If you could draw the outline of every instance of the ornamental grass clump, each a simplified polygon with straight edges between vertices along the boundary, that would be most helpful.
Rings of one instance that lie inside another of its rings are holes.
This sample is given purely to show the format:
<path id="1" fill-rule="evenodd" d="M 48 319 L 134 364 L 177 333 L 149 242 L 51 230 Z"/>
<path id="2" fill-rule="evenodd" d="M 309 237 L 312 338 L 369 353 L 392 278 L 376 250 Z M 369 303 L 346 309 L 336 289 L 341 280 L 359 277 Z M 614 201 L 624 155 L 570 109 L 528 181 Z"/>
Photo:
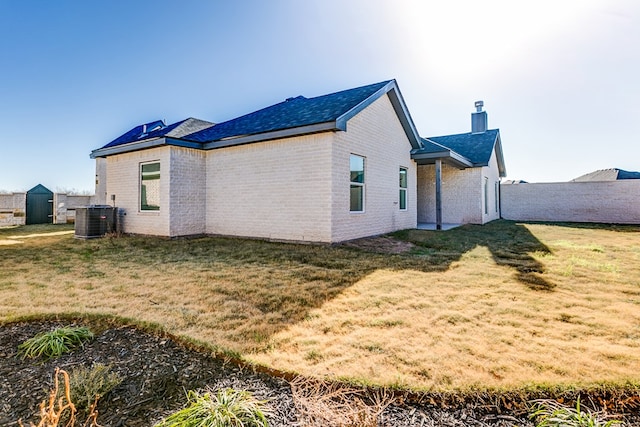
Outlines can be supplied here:
<path id="1" fill-rule="evenodd" d="M 97 363 L 90 368 L 82 367 L 73 369 L 69 374 L 69 381 L 70 395 L 78 411 L 84 413 L 88 412 L 92 406 L 100 399 L 120 384 L 124 379 L 118 374 L 111 371 L 111 367 L 103 364 Z"/>
<path id="2" fill-rule="evenodd" d="M 100 427 L 97 423 L 97 411 L 95 411 L 95 403 L 88 408 L 86 421 L 79 425 L 76 416 L 77 411 L 71 396 L 69 375 L 66 371 L 56 368 L 54 376 L 54 388 L 50 391 L 48 400 L 42 401 L 39 407 L 39 411 L 40 421 L 36 424 L 30 423 L 28 427 L 74 427 L 78 425 L 85 427 Z M 21 427 L 25 427 L 21 419 L 16 423 Z M 63 381 L 62 390 L 60 387 L 60 376 Z"/>
<path id="3" fill-rule="evenodd" d="M 189 406 L 170 415 L 154 426 L 157 427 L 268 427 L 266 416 L 268 412 L 265 406 L 265 401 L 258 400 L 249 392 L 226 388 L 215 393 L 208 391 L 202 394 L 196 391 L 189 391 L 188 396 Z"/>
<path id="4" fill-rule="evenodd" d="M 57 328 L 52 331 L 40 333 L 24 342 L 18 346 L 18 354 L 25 358 L 34 358 L 39 357 L 48 360 L 58 357 L 66 353 L 92 339 L 94 335 L 87 327 L 77 327 L 72 326 Z"/>
<path id="5" fill-rule="evenodd" d="M 580 399 L 578 399 L 575 408 L 565 406 L 553 400 L 545 400 L 535 401 L 534 411 L 529 418 L 537 420 L 536 427 L 609 427 L 622 425 L 622 422 L 617 420 L 606 420 L 607 416 L 604 412 L 595 412 L 581 405 Z"/>

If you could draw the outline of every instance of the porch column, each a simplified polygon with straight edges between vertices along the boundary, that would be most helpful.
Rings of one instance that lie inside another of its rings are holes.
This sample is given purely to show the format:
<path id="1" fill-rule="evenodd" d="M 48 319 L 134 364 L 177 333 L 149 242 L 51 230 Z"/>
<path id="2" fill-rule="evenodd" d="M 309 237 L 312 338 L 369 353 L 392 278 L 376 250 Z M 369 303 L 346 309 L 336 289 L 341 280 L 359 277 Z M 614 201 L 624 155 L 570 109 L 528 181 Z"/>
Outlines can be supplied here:
<path id="1" fill-rule="evenodd" d="M 442 227 L 442 219 L 441 196 L 441 186 L 442 162 L 439 158 L 435 162 L 435 170 L 436 202 L 435 206 L 436 210 L 436 229 L 441 231 Z"/>

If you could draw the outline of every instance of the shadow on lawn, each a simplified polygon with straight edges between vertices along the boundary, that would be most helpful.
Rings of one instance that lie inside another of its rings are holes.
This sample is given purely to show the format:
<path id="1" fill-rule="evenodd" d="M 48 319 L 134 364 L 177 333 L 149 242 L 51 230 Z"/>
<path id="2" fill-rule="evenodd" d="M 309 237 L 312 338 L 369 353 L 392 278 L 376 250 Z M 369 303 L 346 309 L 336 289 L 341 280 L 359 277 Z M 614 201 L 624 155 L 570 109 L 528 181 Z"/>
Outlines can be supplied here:
<path id="1" fill-rule="evenodd" d="M 487 246 L 497 264 L 513 268 L 518 281 L 536 290 L 552 290 L 554 285 L 543 278 L 544 266 L 530 254 L 551 252 L 523 226 L 507 221 L 496 221 L 483 226 L 465 226 L 445 232 L 413 230 L 395 233 L 394 237 L 417 245 L 412 251 L 399 254 L 377 253 L 343 246 L 301 245 L 245 239 L 214 237 L 175 239 L 139 236 L 129 236 L 79 241 L 68 235 L 42 239 L 28 239 L 21 245 L 0 248 L 0 299 L 28 301 L 30 289 L 49 290 L 51 283 L 65 283 L 65 293 L 56 304 L 60 313 L 87 306 L 86 313 L 121 316 L 163 325 L 172 333 L 191 334 L 196 330 L 194 337 L 240 352 L 262 351 L 269 347 L 270 337 L 293 324 L 304 320 L 314 308 L 318 308 L 375 270 L 417 270 L 427 272 L 445 271 L 465 254 L 478 246 Z M 39 308 L 29 305 L 27 312 L 32 313 Z M 72 300 L 64 296 L 73 292 Z M 32 232 L 28 225 L 23 231 Z"/>
<path id="2" fill-rule="evenodd" d="M 545 272 L 544 265 L 530 255 L 534 253 L 551 254 L 550 249 L 536 238 L 525 226 L 509 221 L 499 220 L 481 226 L 477 225 L 467 225 L 446 231 L 405 230 L 394 234 L 395 237 L 412 242 L 420 248 L 413 252 L 425 257 L 436 266 L 444 270 L 449 268 L 452 262 L 460 260 L 461 256 L 479 246 L 485 247 L 491 252 L 493 259 L 498 265 L 510 267 L 516 271 L 515 275 L 516 279 L 531 289 L 549 291 L 556 286 L 542 276 Z"/>

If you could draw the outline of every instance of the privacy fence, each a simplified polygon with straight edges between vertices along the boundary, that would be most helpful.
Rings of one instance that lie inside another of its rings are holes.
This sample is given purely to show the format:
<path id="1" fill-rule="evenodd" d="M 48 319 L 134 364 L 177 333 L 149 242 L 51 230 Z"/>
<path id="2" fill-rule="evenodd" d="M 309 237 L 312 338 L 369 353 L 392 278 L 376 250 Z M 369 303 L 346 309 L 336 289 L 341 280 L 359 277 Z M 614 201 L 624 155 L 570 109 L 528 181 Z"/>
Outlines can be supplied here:
<path id="1" fill-rule="evenodd" d="M 95 196 L 81 195 L 70 195 L 62 193 L 48 193 L 41 188 L 35 191 L 36 187 L 33 189 L 28 192 L 20 192 L 0 194 L 0 226 L 22 225 L 26 224 L 53 223 L 57 224 L 72 223 L 75 221 L 75 212 L 76 208 L 92 204 Z"/>
<path id="2" fill-rule="evenodd" d="M 577 222 L 605 223 L 616 224 L 640 224 L 640 179 L 599 182 L 534 183 L 516 184 L 501 184 L 501 211 L 503 219 L 522 221 Z"/>

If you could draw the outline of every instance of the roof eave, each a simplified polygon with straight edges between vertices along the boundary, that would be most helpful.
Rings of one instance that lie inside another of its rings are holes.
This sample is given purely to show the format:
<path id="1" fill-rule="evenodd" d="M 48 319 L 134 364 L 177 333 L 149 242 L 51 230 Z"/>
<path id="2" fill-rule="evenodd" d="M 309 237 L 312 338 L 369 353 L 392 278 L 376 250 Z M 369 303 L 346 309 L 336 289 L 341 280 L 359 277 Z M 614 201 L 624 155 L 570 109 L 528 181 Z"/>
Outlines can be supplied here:
<path id="1" fill-rule="evenodd" d="M 390 100 L 405 132 L 413 148 L 418 150 L 421 146 L 420 138 L 401 93 L 395 80 L 392 80 L 384 86 L 351 109 L 340 116 L 336 119 L 336 128 L 340 130 L 346 131 L 347 123 L 350 119 L 359 113 L 385 94 L 388 94 Z"/>
<path id="2" fill-rule="evenodd" d="M 467 158 L 451 150 L 443 150 L 443 151 L 423 153 L 419 152 L 420 151 L 411 154 L 411 158 L 419 165 L 434 164 L 436 160 L 441 160 L 450 165 L 460 169 L 466 169 L 464 168 L 474 167 L 474 164 Z"/>
<path id="3" fill-rule="evenodd" d="M 247 135 L 226 139 L 203 143 L 201 147 L 206 150 L 226 147 L 264 141 L 291 137 L 330 131 L 342 130 L 335 121 L 329 121 L 310 125 L 267 132 L 257 134 Z"/>
<path id="4" fill-rule="evenodd" d="M 500 177 L 503 178 L 507 176 L 505 163 L 502 148 L 500 134 L 498 129 L 498 131 L 494 145 L 494 150 L 496 154 L 496 158 L 498 166 L 499 174 Z"/>
<path id="5" fill-rule="evenodd" d="M 123 144 L 94 150 L 90 153 L 90 158 L 94 159 L 101 157 L 106 157 L 111 155 L 120 154 L 128 152 L 157 147 L 158 146 L 165 145 L 165 137 L 155 138 Z"/>

